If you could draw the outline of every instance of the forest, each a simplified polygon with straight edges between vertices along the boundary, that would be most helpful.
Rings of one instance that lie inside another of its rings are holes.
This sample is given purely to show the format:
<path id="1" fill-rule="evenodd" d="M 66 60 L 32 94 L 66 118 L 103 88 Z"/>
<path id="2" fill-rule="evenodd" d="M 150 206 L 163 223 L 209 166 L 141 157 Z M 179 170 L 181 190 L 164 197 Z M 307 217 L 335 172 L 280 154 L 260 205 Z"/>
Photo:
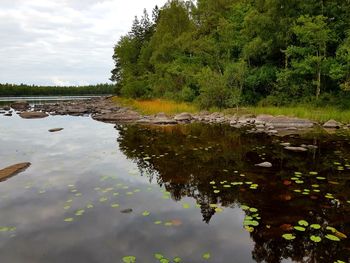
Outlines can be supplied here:
<path id="1" fill-rule="evenodd" d="M 241 105 L 271 105 L 275 106 L 288 105 L 312 104 L 318 106 L 332 105 L 345 108 L 350 108 L 350 0 L 202 0 L 192 1 L 170 0 L 161 9 L 156 6 L 151 15 L 145 11 L 141 18 L 136 17 L 128 34 L 121 37 L 115 46 L 113 58 L 115 63 L 111 78 L 116 83 L 121 96 L 133 98 L 165 98 L 181 101 L 198 103 L 202 108 L 216 107 L 221 108 L 237 107 Z"/>
<path id="2" fill-rule="evenodd" d="M 101 84 L 85 86 L 73 86 L 69 87 L 55 86 L 40 86 L 20 84 L 21 85 L 9 84 L 0 84 L 0 96 L 42 96 L 65 95 L 93 95 L 116 94 L 116 86 L 113 84 Z"/>

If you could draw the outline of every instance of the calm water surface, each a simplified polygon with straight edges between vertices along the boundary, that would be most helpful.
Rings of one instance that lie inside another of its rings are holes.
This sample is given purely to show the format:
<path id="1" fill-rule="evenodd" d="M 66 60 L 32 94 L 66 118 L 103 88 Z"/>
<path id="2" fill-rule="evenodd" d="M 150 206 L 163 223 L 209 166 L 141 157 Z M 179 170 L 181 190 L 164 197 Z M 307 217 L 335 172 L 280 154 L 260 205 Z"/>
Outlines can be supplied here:
<path id="1" fill-rule="evenodd" d="M 181 257 L 183 262 L 238 262 L 335 262 L 339 260 L 350 262 L 350 242 L 344 235 L 350 236 L 350 147 L 348 134 L 323 135 L 315 134 L 283 138 L 246 134 L 225 126 L 192 125 L 156 128 L 140 126 L 115 126 L 97 122 L 87 117 L 63 117 L 57 116 L 39 120 L 24 120 L 16 116 L 10 117 L 0 116 L 0 168 L 20 162 L 33 163 L 25 172 L 0 183 L 0 262 L 10 263 L 67 262 L 122 262 L 124 256 L 135 256 L 138 262 L 158 262 L 153 255 L 158 252 L 170 260 L 177 256 Z M 283 140 L 294 145 L 309 144 L 319 147 L 306 153 L 287 153 L 280 144 Z M 258 168 L 253 165 L 264 161 L 273 162 L 273 169 Z M 307 221 L 307 227 L 303 221 L 304 232 L 293 229 L 301 220 Z M 65 128 L 60 133 L 49 133 L 48 129 L 58 127 Z M 289 232 L 295 239 L 287 240 L 281 236 Z M 321 237 L 321 242 L 311 241 L 311 236 Z M 326 237 L 338 237 L 340 241 L 332 241 Z M 211 258 L 203 260 L 203 255 L 208 253 Z M 132 209 L 131 213 L 121 213 L 126 209 Z M 310 224 L 316 224 L 315 230 Z"/>

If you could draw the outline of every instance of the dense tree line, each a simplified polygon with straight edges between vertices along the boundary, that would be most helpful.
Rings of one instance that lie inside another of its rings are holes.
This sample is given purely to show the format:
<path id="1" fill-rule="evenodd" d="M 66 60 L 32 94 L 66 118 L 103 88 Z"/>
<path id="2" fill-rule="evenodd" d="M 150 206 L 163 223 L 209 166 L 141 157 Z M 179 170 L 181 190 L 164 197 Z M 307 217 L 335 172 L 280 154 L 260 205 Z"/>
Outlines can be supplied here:
<path id="1" fill-rule="evenodd" d="M 64 95 L 93 95 L 112 94 L 116 94 L 116 86 L 111 84 L 101 84 L 85 86 L 72 86 L 68 87 L 56 86 L 40 86 L 20 84 L 21 85 L 9 84 L 0 84 L 0 96 L 41 96 Z"/>
<path id="2" fill-rule="evenodd" d="M 350 100 L 346 90 L 350 90 L 350 0 L 204 0 L 190 1 L 170 0 L 161 8 L 156 7 L 153 11 L 151 19 L 145 10 L 141 19 L 135 18 L 130 32 L 119 40 L 114 49 L 115 67 L 112 72 L 111 80 L 116 82 L 122 95 L 135 98 L 144 97 L 164 97 L 191 102 L 196 101 L 203 107 L 233 107 L 242 104 L 270 104 L 275 105 L 305 102 L 323 103 L 328 101 L 339 104 L 339 99 L 344 103 Z"/>

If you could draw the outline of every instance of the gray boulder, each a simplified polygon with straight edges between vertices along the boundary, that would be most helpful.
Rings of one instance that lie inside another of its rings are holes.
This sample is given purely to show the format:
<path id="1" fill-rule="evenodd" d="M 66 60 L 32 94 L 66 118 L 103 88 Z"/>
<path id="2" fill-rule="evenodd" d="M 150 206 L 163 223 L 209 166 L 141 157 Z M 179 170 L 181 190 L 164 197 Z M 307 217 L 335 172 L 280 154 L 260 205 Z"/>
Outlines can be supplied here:
<path id="1" fill-rule="evenodd" d="M 342 125 L 342 124 L 332 119 L 332 120 L 327 121 L 323 126 L 324 128 L 335 129 L 339 129 Z"/>

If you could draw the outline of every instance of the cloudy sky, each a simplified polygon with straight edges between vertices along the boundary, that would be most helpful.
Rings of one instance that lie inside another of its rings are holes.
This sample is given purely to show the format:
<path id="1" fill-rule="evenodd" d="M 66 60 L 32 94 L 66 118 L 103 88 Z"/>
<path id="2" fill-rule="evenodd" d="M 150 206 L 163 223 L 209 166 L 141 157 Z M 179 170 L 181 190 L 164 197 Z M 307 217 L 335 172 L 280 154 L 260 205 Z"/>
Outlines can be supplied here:
<path id="1" fill-rule="evenodd" d="M 0 0 L 0 83 L 21 83 L 43 85 L 82 85 L 108 82 L 113 65 L 112 57 L 113 47 L 118 40 L 120 36 L 128 32 L 130 28 L 135 15 L 141 15 L 145 7 L 150 13 L 155 5 L 162 6 L 167 0 Z"/>

